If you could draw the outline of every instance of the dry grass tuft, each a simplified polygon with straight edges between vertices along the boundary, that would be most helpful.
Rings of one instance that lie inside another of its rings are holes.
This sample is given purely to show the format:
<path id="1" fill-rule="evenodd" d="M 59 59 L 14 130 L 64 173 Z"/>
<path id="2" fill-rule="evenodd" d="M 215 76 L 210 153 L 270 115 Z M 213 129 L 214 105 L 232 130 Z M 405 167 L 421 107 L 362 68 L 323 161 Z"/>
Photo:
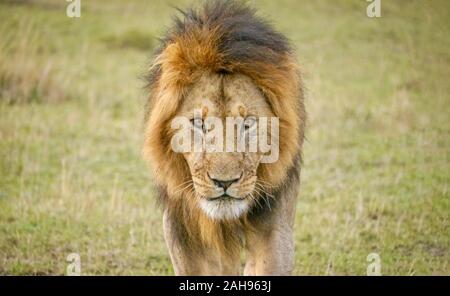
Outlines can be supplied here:
<path id="1" fill-rule="evenodd" d="M 18 32 L 14 32 L 15 36 L 11 36 L 5 28 L 1 29 L 2 34 L 5 38 L 0 39 L 0 100 L 9 104 L 26 103 L 53 103 L 65 101 L 70 97 L 65 90 L 69 81 L 57 72 L 53 60 L 46 55 L 44 57 L 43 52 L 47 51 L 45 48 L 37 46 L 34 42 L 38 37 L 31 23 L 20 22 Z"/>
<path id="2" fill-rule="evenodd" d="M 103 38 L 104 43 L 109 46 L 121 49 L 133 49 L 147 52 L 151 52 L 155 46 L 154 37 L 149 34 L 140 31 L 135 29 L 129 30 L 123 33 L 119 34 L 110 35 Z"/>

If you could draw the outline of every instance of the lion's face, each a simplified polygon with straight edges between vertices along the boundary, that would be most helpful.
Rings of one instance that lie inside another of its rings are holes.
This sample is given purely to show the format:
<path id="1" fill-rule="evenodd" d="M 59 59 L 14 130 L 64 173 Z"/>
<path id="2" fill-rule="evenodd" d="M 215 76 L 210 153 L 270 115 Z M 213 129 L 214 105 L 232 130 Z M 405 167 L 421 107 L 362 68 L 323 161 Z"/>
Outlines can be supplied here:
<path id="1" fill-rule="evenodd" d="M 250 152 L 248 150 L 244 152 L 194 152 L 182 153 L 188 165 L 191 175 L 194 192 L 199 206 L 207 215 L 214 219 L 223 220 L 236 219 L 246 212 L 252 204 L 258 197 L 258 182 L 257 171 L 261 158 L 260 152 Z M 203 120 L 208 117 L 221 118 L 224 128 L 226 124 L 226 118 L 246 118 L 242 130 L 235 130 L 234 136 L 236 140 L 237 133 L 245 133 L 254 128 L 254 123 L 261 117 L 270 117 L 274 116 L 265 98 L 251 80 L 242 75 L 225 76 L 217 74 L 211 74 L 200 79 L 188 91 L 179 109 L 177 116 L 182 116 L 190 118 L 194 129 L 205 129 Z M 198 114 L 200 109 L 202 119 L 194 118 L 195 110 Z M 231 134 L 226 134 L 224 129 L 225 142 Z"/>

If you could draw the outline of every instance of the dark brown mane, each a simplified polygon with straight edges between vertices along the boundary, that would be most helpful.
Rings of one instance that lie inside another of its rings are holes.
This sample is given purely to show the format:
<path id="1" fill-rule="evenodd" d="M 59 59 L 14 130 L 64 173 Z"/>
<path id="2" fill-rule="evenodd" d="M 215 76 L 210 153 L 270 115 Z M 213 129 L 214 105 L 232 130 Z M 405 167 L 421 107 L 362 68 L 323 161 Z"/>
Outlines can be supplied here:
<path id="1" fill-rule="evenodd" d="M 221 59 L 218 63 L 209 65 L 217 72 L 229 74 L 239 72 L 240 68 L 253 68 L 252 72 L 265 72 L 266 68 L 257 68 L 263 65 L 272 65 L 276 67 L 283 65 L 283 61 L 292 51 L 288 41 L 285 37 L 270 26 L 267 21 L 257 16 L 255 10 L 238 1 L 232 0 L 216 0 L 207 2 L 201 9 L 190 8 L 184 11 L 179 9 L 181 17 L 174 17 L 173 24 L 161 41 L 155 55 L 161 54 L 168 45 L 177 41 L 180 36 L 190 36 L 199 31 L 214 32 L 219 37 L 216 45 Z M 161 73 L 161 66 L 152 69 L 146 78 L 150 89 Z"/>

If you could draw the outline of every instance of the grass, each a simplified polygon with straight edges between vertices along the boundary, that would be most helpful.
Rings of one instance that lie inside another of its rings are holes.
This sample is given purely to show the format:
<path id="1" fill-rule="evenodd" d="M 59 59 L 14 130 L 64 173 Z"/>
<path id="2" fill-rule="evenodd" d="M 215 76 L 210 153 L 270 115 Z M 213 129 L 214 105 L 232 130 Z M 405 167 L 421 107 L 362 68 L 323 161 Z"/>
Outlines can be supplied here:
<path id="1" fill-rule="evenodd" d="M 83 1 L 81 19 L 70 19 L 65 16 L 65 2 L 43 1 L 8 1 L 0 3 L 0 154 L 0 274 L 66 274 L 66 257 L 73 252 L 81 254 L 82 274 L 168 275 L 173 273 L 162 235 L 161 213 L 155 206 L 149 172 L 141 156 L 143 107 L 145 98 L 140 78 L 148 66 L 151 49 L 167 25 L 174 10 L 164 1 Z M 301 194 L 297 208 L 295 274 L 320 275 L 365 275 L 367 254 L 374 252 L 380 255 L 383 275 L 411 275 L 450 274 L 449 259 L 450 250 L 449 205 L 450 129 L 448 108 L 450 101 L 450 52 L 450 4 L 446 0 L 383 1 L 381 19 L 366 18 L 366 1 L 327 1 L 259 0 L 254 2 L 262 14 L 270 17 L 278 29 L 287 35 L 297 48 L 308 91 L 307 107 L 309 114 L 308 140 L 305 146 Z M 189 1 L 180 1 L 179 6 L 184 7 Z"/>

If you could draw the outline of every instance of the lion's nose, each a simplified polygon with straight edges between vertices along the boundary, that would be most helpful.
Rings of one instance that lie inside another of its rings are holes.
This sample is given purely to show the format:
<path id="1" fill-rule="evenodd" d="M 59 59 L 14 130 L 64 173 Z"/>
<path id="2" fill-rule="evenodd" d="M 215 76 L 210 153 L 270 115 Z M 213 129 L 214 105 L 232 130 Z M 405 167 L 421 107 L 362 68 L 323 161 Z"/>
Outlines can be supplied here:
<path id="1" fill-rule="evenodd" d="M 225 192 L 233 183 L 237 182 L 241 179 L 242 175 L 238 178 L 226 180 L 222 180 L 214 178 L 212 178 L 208 173 L 208 177 L 213 181 L 215 185 L 224 189 Z"/>

